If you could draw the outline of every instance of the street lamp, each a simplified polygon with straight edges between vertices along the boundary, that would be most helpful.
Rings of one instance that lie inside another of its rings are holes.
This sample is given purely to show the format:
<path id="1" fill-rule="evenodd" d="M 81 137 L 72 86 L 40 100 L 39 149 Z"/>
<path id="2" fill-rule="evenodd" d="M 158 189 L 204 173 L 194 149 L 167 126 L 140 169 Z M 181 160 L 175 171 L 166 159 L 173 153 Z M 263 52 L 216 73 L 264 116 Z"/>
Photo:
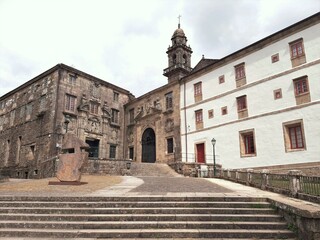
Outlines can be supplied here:
<path id="1" fill-rule="evenodd" d="M 215 149 L 216 139 L 214 138 L 213 137 L 211 141 L 213 148 L 213 153 L 214 167 L 214 178 L 216 175 L 216 166 L 215 153 Z"/>

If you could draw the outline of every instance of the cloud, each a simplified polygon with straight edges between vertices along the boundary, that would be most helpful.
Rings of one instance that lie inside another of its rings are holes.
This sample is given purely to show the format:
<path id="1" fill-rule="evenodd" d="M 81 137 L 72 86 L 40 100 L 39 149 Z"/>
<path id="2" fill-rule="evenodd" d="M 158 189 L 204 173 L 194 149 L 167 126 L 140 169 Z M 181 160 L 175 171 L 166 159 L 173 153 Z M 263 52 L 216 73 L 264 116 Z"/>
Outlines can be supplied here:
<path id="1" fill-rule="evenodd" d="M 309 0 L 302 3 L 297 0 L 226 0 L 222 1 L 204 0 L 180 0 L 176 1 L 166 0 L 113 0 L 0 0 L 0 96 L 4 94 L 59 63 L 64 63 L 126 89 L 138 96 L 163 85 L 168 81 L 162 74 L 167 65 L 167 58 L 166 51 L 178 22 L 177 15 L 182 14 L 181 25 L 194 52 L 192 58 L 192 65 L 195 66 L 203 54 L 209 58 L 220 58 L 292 24 L 316 12 L 319 8 L 319 0 Z"/>

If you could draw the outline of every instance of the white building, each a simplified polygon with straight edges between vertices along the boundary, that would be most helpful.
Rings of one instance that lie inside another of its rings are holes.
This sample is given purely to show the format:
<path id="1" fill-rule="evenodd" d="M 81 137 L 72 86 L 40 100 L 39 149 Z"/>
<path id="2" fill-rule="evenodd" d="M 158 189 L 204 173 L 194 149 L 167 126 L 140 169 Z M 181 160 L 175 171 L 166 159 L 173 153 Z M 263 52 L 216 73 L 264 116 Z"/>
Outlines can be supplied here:
<path id="1" fill-rule="evenodd" d="M 314 162 L 320 162 L 320 14 L 318 13 L 219 60 L 202 59 L 189 75 L 181 80 L 180 94 L 181 98 L 181 134 L 182 162 L 213 163 L 213 146 L 211 142 L 212 138 L 216 139 L 215 150 L 217 163 L 221 164 L 225 168 L 242 168 L 301 163 Z"/>

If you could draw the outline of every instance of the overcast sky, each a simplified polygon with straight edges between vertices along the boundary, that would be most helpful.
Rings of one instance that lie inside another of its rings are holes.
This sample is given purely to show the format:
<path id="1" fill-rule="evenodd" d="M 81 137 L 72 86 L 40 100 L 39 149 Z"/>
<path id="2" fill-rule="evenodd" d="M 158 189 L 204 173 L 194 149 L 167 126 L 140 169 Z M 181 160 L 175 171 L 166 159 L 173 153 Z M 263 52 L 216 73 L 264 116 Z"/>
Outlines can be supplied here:
<path id="1" fill-rule="evenodd" d="M 178 24 L 178 15 L 182 15 L 181 26 L 185 33 L 193 52 L 191 61 L 193 68 L 204 54 L 206 58 L 221 58 L 273 33 L 282 29 L 320 11 L 320 0 L 314 0 L 135 0 L 0 0 L 0 96 L 10 91 L 59 63 L 63 63 L 131 91 L 135 96 L 139 96 L 153 89 L 166 84 L 167 80 L 163 75 L 163 70 L 168 66 L 166 51 L 171 42 L 171 37 Z"/>

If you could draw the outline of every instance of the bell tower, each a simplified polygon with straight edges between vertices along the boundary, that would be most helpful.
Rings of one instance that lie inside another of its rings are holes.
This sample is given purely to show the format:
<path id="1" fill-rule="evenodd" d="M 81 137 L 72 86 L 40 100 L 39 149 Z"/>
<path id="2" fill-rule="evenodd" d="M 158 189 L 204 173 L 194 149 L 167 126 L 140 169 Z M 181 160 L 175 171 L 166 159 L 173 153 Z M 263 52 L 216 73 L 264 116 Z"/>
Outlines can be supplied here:
<path id="1" fill-rule="evenodd" d="M 179 18 L 179 22 L 178 27 L 173 34 L 171 39 L 172 43 L 172 46 L 169 46 L 167 51 L 168 59 L 168 68 L 164 69 L 164 76 L 168 77 L 168 82 L 177 81 L 191 72 L 192 68 L 191 67 L 191 59 L 192 49 L 186 45 L 187 39 L 184 32 L 180 27 L 180 15 Z"/>

